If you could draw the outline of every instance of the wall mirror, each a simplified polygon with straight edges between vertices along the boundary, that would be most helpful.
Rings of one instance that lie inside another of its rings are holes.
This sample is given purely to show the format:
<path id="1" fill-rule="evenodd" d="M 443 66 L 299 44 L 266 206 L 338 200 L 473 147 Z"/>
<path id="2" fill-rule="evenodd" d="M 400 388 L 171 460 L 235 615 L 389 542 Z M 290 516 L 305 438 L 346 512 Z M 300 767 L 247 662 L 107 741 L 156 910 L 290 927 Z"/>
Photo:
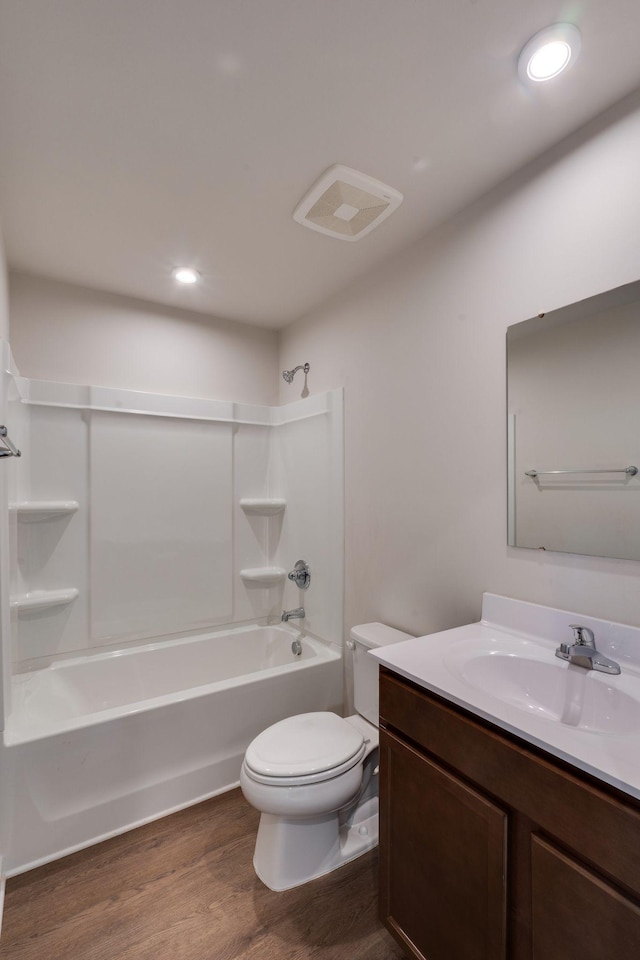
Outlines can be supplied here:
<path id="1" fill-rule="evenodd" d="M 513 325 L 507 331 L 508 461 L 508 544 L 515 546 L 640 561 L 640 281 Z"/>

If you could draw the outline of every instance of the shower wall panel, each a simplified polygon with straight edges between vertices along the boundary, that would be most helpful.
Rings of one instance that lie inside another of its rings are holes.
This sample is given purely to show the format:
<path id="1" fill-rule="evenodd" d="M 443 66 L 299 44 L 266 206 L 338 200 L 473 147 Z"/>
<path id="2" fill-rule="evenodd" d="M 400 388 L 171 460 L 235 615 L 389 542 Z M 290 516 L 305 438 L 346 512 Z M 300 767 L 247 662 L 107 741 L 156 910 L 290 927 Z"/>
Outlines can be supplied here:
<path id="1" fill-rule="evenodd" d="M 20 423 L 24 456 L 15 465 L 17 484 L 9 514 L 17 531 L 17 569 L 11 584 L 14 671 L 44 667 L 58 657 L 95 652 L 141 639 L 158 640 L 217 625 L 280 619 L 282 608 L 304 605 L 308 614 L 303 628 L 335 643 L 342 641 L 342 456 L 342 392 L 336 391 L 275 408 L 18 379 L 22 399 L 13 418 Z M 312 587 L 303 596 L 285 575 L 301 557 L 312 566 Z M 285 502 L 275 511 L 260 508 L 274 498 Z"/>
<path id="2" fill-rule="evenodd" d="M 11 580 L 9 543 L 10 535 L 8 505 L 10 478 L 7 468 L 13 458 L 2 458 L 0 476 L 0 730 L 4 729 L 5 710 L 9 714 L 10 688 L 10 650 L 9 585 Z M 8 343 L 0 340 L 0 424 L 7 425 L 9 418 L 9 387 L 10 375 L 8 371 L 9 355 Z M 0 843 L 2 838 L 2 813 L 0 809 Z"/>
<path id="3" fill-rule="evenodd" d="M 343 638 L 344 533 L 343 506 L 344 441 L 343 436 L 343 390 L 334 390 L 278 408 L 280 422 L 275 430 L 272 469 L 277 478 L 273 483 L 282 489 L 287 503 L 277 555 L 288 568 L 298 559 L 306 559 L 311 569 L 312 580 L 308 590 L 302 592 L 292 583 L 286 583 L 283 597 L 285 607 L 304 606 L 306 614 L 305 625 L 310 632 L 339 644 Z"/>
<path id="4" fill-rule="evenodd" d="M 13 598 L 43 595 L 48 591 L 75 588 L 79 595 L 71 602 L 51 607 L 14 608 L 17 642 L 14 659 L 25 660 L 80 649 L 87 645 L 88 617 L 88 583 L 87 545 L 89 536 L 89 512 L 87 508 L 88 468 L 88 427 L 86 413 L 81 409 L 52 406 L 22 406 L 22 416 L 27 422 L 23 453 L 18 466 L 18 489 L 13 500 L 16 507 L 26 504 L 77 502 L 80 508 L 74 513 L 52 514 L 41 519 L 30 519 L 15 508 L 11 515 L 17 520 L 17 579 L 11 590 Z"/>
<path id="5" fill-rule="evenodd" d="M 89 500 L 91 507 L 90 566 L 90 632 L 92 645 L 116 639 L 151 637 L 229 621 L 233 618 L 232 573 L 232 428 L 230 424 L 93 411 L 90 416 Z"/>
<path id="6" fill-rule="evenodd" d="M 282 514 L 268 516 L 246 511 L 241 506 L 242 498 L 283 497 L 281 485 L 274 485 L 271 474 L 274 432 L 272 426 L 247 423 L 237 424 L 234 439 L 234 503 L 233 514 L 236 563 L 234 569 L 234 615 L 236 621 L 250 621 L 267 616 L 279 618 L 283 605 L 283 581 L 268 585 L 243 579 L 240 572 L 244 569 L 255 569 L 276 565 L 276 556 L 282 525 Z"/>

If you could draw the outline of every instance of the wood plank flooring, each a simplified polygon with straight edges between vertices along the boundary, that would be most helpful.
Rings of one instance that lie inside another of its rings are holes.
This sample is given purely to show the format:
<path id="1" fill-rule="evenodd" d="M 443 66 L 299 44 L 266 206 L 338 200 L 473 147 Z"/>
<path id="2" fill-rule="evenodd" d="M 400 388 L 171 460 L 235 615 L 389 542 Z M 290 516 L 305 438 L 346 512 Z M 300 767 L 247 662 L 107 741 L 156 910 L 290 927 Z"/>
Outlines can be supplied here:
<path id="1" fill-rule="evenodd" d="M 251 864 L 259 814 L 245 802 L 238 789 L 221 796 L 8 881 L 0 953 L 2 960 L 339 960 L 399 960 L 405 954 L 377 921 L 377 850 L 323 878 L 288 892 L 273 893 L 258 881 Z"/>

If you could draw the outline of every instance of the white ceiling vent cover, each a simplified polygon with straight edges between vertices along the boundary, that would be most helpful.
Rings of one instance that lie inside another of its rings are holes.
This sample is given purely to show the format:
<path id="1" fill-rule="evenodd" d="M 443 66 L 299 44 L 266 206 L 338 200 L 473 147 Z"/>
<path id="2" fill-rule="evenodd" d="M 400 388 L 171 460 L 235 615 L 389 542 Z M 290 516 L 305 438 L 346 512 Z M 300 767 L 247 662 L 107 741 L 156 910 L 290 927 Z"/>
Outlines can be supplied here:
<path id="1" fill-rule="evenodd" d="M 403 198 L 400 192 L 375 179 L 343 165 L 337 164 L 329 167 L 295 209 L 293 216 L 295 221 L 314 230 L 349 241 L 357 241 L 370 232 L 399 206 Z"/>

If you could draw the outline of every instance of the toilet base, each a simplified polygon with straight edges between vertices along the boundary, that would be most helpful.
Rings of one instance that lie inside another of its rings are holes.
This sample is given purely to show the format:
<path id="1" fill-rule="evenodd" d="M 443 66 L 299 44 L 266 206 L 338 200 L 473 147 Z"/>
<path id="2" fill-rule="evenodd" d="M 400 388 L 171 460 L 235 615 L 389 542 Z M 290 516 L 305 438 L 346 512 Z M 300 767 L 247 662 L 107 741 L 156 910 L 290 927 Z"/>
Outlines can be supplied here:
<path id="1" fill-rule="evenodd" d="M 317 818 L 293 819 L 262 813 L 257 836 L 253 863 L 256 874 L 267 887 L 275 891 L 287 890 L 327 874 L 360 856 L 378 844 L 378 799 L 375 795 L 353 809 L 336 812 Z"/>

